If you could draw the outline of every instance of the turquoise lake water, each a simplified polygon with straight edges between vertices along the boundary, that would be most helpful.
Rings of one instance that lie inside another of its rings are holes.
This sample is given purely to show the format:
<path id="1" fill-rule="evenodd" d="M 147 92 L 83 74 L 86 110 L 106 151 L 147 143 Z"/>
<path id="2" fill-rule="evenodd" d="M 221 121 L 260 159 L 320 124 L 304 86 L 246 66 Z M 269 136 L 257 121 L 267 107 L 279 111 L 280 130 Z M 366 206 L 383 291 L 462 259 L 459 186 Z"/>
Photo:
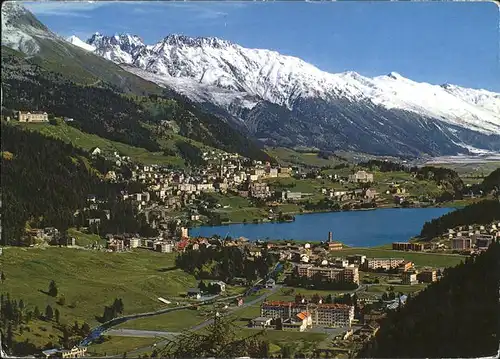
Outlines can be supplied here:
<path id="1" fill-rule="evenodd" d="M 395 241 L 406 241 L 419 234 L 424 223 L 454 210 L 453 208 L 400 208 L 396 209 L 380 209 L 364 211 L 335 212 L 295 215 L 295 222 L 285 223 L 238 224 L 218 226 L 203 226 L 190 229 L 190 236 L 202 236 L 209 237 L 216 234 L 221 236 L 244 237 L 251 240 L 282 239 L 291 239 L 303 241 L 318 241 L 327 240 L 329 231 L 333 232 L 333 239 L 340 241 L 350 246 L 372 247 L 394 242 Z"/>

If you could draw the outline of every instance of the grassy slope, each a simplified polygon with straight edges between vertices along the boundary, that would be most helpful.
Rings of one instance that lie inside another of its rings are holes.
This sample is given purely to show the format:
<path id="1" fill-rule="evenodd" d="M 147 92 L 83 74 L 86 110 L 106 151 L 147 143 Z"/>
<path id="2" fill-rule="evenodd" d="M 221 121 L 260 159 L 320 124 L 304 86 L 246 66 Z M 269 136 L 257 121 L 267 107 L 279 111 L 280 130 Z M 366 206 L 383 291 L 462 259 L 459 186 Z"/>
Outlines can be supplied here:
<path id="1" fill-rule="evenodd" d="M 115 151 L 123 155 L 131 157 L 132 160 L 146 164 L 168 164 L 184 168 L 185 164 L 182 158 L 174 156 L 164 156 L 162 152 L 151 152 L 143 148 L 131 146 L 127 144 L 106 139 L 93 134 L 83 132 L 78 129 L 63 123 L 57 125 L 45 124 L 38 124 L 20 123 L 13 121 L 10 123 L 18 125 L 30 130 L 37 131 L 47 136 L 57 138 L 89 151 L 92 147 L 98 147 L 102 150 L 111 152 Z M 168 145 L 163 146 L 168 148 Z"/>
<path id="2" fill-rule="evenodd" d="M 107 336 L 105 341 L 101 343 L 97 344 L 92 344 L 88 349 L 89 354 L 102 357 L 112 355 L 121 355 L 125 352 L 134 350 L 140 348 L 151 346 L 160 340 L 156 338 L 146 337 L 129 337 L 111 336 Z"/>
<path id="3" fill-rule="evenodd" d="M 87 246 L 96 243 L 104 245 L 105 244 L 105 240 L 95 234 L 89 234 L 81 232 L 74 228 L 70 228 L 69 230 L 68 228 L 68 235 L 75 238 L 76 245 L 79 246 Z"/>
<path id="4" fill-rule="evenodd" d="M 130 253 L 109 253 L 63 248 L 29 249 L 12 247 L 5 249 L 0 259 L 1 267 L 7 279 L 2 286 L 2 293 L 10 293 L 12 298 L 23 299 L 29 309 L 37 305 L 42 310 L 49 304 L 60 309 L 61 322 L 78 320 L 87 321 L 91 326 L 97 324 L 95 316 L 101 316 L 105 305 L 110 305 L 117 296 L 123 299 L 126 314 L 143 312 L 160 309 L 165 306 L 156 299 L 160 297 L 169 298 L 177 297 L 188 288 L 196 284 L 196 279 L 180 270 L 161 271 L 174 266 L 174 254 L 164 254 L 140 249 Z M 64 294 L 67 304 L 62 307 L 56 304 L 54 299 L 39 291 L 46 290 L 51 280 L 56 280 L 60 294 Z M 70 304 L 75 304 L 75 308 L 70 308 Z"/>
<path id="5" fill-rule="evenodd" d="M 194 326 L 206 320 L 211 318 L 205 310 L 200 309 L 199 311 L 187 309 L 176 311 L 170 313 L 162 314 L 157 316 L 142 318 L 126 322 L 117 326 L 116 328 L 121 328 L 143 330 L 166 331 L 179 332 Z"/>

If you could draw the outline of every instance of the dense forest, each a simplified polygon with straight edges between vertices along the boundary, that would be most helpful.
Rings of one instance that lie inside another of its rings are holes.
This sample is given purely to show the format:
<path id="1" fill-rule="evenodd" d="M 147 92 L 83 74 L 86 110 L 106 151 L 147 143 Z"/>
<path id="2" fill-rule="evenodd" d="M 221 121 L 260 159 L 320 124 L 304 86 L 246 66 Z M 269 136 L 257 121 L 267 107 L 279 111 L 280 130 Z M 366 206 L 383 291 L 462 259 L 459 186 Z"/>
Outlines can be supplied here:
<path id="1" fill-rule="evenodd" d="M 2 245 L 21 245 L 21 239 L 27 220 L 39 226 L 54 226 L 60 229 L 66 229 L 73 221 L 73 215 L 76 209 L 83 207 L 86 203 L 87 195 L 91 193 L 96 193 L 103 189 L 100 185 L 100 180 L 94 172 L 89 170 L 90 163 L 86 153 L 58 140 L 49 139 L 37 133 L 31 132 L 26 132 L 12 126 L 6 125 L 2 122 L 1 128 L 2 134 L 2 169 L 1 173 L 2 191 Z"/>
<path id="2" fill-rule="evenodd" d="M 382 172 L 392 172 L 396 171 L 417 173 L 418 169 L 417 167 L 411 167 L 405 164 L 392 162 L 393 161 L 373 160 L 369 160 L 364 162 L 359 163 L 358 165 L 372 171 L 375 170 Z"/>
<path id="3" fill-rule="evenodd" d="M 500 327 L 500 307 L 498 285 L 500 281 L 500 243 L 493 243 L 486 252 L 476 257 L 469 258 L 463 263 L 453 268 L 446 269 L 441 280 L 429 286 L 414 298 L 408 298 L 406 305 L 395 312 L 389 312 L 388 316 L 381 322 L 381 326 L 375 338 L 365 346 L 357 356 L 363 358 L 466 358 L 496 355 L 499 349 Z"/>
<path id="4" fill-rule="evenodd" d="M 419 236 L 426 241 L 445 233 L 448 229 L 462 226 L 476 224 L 488 224 L 496 220 L 500 220 L 500 202 L 497 200 L 485 200 L 480 202 L 469 205 L 465 207 L 446 214 L 440 217 L 425 223 Z"/>
<path id="5" fill-rule="evenodd" d="M 39 59 L 27 59 L 10 51 L 2 55 L 3 107 L 12 110 L 42 110 L 54 115 L 74 118 L 73 124 L 86 132 L 96 134 L 102 137 L 159 152 L 158 137 L 151 131 L 151 125 L 161 127 L 162 123 L 175 122 L 175 131 L 180 135 L 229 152 L 237 152 L 252 159 L 271 160 L 270 156 L 255 143 L 222 120 L 201 110 L 187 99 L 181 96 L 173 97 L 167 93 L 163 95 L 154 94 L 146 95 L 123 95 L 117 87 L 103 81 L 98 81 L 92 85 L 80 85 L 69 80 L 63 75 L 46 69 L 47 65 Z"/>
<path id="6" fill-rule="evenodd" d="M 276 256 L 265 251 L 261 257 L 248 258 L 247 254 L 239 248 L 235 247 L 228 247 L 216 248 L 200 246 L 200 250 L 196 251 L 192 250 L 187 251 L 178 255 L 176 259 L 176 266 L 191 274 L 195 275 L 198 279 L 218 279 L 230 283 L 234 277 L 246 278 L 249 282 L 266 276 L 277 262 Z"/>

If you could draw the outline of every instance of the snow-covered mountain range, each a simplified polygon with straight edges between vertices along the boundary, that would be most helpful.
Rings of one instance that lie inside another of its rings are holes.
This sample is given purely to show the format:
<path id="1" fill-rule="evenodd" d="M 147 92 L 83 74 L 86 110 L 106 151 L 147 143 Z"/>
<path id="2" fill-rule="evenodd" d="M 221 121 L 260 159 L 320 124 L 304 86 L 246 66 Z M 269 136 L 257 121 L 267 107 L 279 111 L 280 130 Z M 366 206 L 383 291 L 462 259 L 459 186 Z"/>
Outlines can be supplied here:
<path id="1" fill-rule="evenodd" d="M 239 129 L 269 145 L 302 146 L 315 147 L 326 150 L 344 149 L 384 155 L 443 155 L 470 154 L 476 152 L 500 152 L 500 94 L 484 90 L 469 89 L 453 85 L 436 85 L 415 82 L 396 73 L 371 78 L 352 72 L 332 74 L 324 71 L 298 58 L 263 49 L 249 49 L 221 39 L 211 37 L 193 38 L 180 35 L 169 35 L 156 44 L 146 45 L 139 37 L 126 34 L 107 36 L 96 33 L 85 42 L 73 36 L 64 41 L 67 45 L 72 44 L 118 64 L 125 70 L 189 98 L 224 120 L 232 123 Z M 42 25 L 22 6 L 7 7 L 8 3 L 2 7 L 2 44 L 33 56 L 44 53 L 39 48 L 47 49 L 47 39 L 59 44 L 62 39 Z"/>
<path id="2" fill-rule="evenodd" d="M 287 144 L 284 126 L 300 144 L 330 148 L 343 147 L 360 147 L 355 143 L 349 144 L 352 138 L 361 136 L 336 134 L 335 145 L 325 146 L 330 134 L 322 134 L 322 139 L 310 138 L 316 131 L 301 134 L 301 126 L 315 127 L 342 132 L 342 128 L 349 127 L 348 132 L 352 132 L 354 126 L 380 143 L 379 137 L 395 136 L 393 129 L 398 129 L 402 132 L 420 128 L 416 135 L 426 136 L 425 132 L 440 132 L 429 151 L 429 141 L 420 138 L 421 145 L 408 143 L 413 152 L 440 152 L 442 138 L 448 142 L 449 147 L 445 152 L 466 152 L 477 149 L 496 151 L 500 150 L 500 94 L 484 90 L 470 89 L 448 84 L 442 85 L 415 82 L 395 72 L 373 78 L 364 77 L 355 72 L 328 73 L 298 58 L 263 49 L 248 49 L 227 41 L 212 37 L 194 38 L 178 35 L 170 35 L 154 45 L 145 45 L 139 37 L 125 34 L 106 36 L 96 33 L 84 43 L 93 47 L 94 52 L 142 77 L 175 90 L 198 102 L 213 105 L 222 113 L 244 123 L 250 132 L 266 142 Z M 68 40 L 79 47 L 82 41 L 73 37 Z M 395 138 L 396 142 L 405 142 L 403 138 Z M 269 122 L 274 118 L 274 125 Z"/>

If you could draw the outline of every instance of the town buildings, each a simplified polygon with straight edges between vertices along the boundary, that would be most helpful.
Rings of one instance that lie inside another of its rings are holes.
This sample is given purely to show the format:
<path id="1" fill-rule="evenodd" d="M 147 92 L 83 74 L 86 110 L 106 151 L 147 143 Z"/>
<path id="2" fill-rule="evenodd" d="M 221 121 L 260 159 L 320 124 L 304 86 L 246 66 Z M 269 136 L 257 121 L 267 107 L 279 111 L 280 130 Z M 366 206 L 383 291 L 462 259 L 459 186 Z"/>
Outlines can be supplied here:
<path id="1" fill-rule="evenodd" d="M 43 357 L 49 359 L 62 358 L 60 359 L 69 358 L 77 358 L 86 356 L 87 348 L 85 347 L 80 347 L 76 346 L 71 349 L 51 349 L 43 351 L 42 352 Z"/>
<path id="2" fill-rule="evenodd" d="M 452 249 L 461 251 L 465 250 L 469 250 L 473 247 L 471 238 L 462 237 L 452 238 Z"/>

